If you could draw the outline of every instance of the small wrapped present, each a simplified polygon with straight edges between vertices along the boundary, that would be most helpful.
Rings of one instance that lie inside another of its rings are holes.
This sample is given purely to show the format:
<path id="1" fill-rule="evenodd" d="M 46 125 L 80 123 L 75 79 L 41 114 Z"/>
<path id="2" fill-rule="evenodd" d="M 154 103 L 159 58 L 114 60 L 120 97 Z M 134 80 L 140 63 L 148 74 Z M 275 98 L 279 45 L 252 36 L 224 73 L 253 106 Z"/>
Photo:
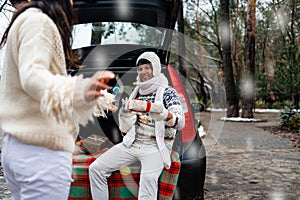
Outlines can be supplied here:
<path id="1" fill-rule="evenodd" d="M 128 109 L 137 112 L 144 112 L 142 113 L 150 112 L 161 113 L 163 110 L 163 106 L 162 104 L 147 102 L 149 101 L 133 100 L 129 100 L 127 106 Z"/>
<path id="2" fill-rule="evenodd" d="M 113 145 L 107 138 L 103 136 L 100 136 L 93 134 L 88 137 L 82 140 L 82 142 L 81 146 L 84 151 L 88 154 L 93 154 L 106 147 L 109 147 Z M 108 144 L 111 143 L 111 145 Z"/>

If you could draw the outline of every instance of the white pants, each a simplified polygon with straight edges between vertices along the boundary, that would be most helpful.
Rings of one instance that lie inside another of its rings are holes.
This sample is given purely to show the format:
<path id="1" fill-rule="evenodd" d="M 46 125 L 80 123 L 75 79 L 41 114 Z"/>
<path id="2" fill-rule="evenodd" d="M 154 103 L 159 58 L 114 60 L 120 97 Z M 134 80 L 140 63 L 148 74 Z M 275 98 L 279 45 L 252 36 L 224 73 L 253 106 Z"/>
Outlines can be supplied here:
<path id="1" fill-rule="evenodd" d="M 2 148 L 2 154 L 1 158 L 4 174 L 8 188 L 11 192 L 14 200 L 67 200 L 69 195 L 70 184 L 72 180 L 71 176 L 72 172 L 72 152 L 58 151 L 42 147 L 25 144 L 19 141 L 7 134 L 4 138 Z"/>
<path id="2" fill-rule="evenodd" d="M 162 158 L 158 148 L 155 142 L 150 142 L 146 143 L 135 141 L 130 148 L 125 147 L 122 143 L 115 145 L 102 155 L 90 165 L 89 170 L 89 175 L 91 187 L 92 198 L 95 200 L 109 200 L 109 194 L 108 190 L 107 179 L 113 171 L 119 170 L 122 167 L 127 166 L 140 160 L 141 164 L 141 168 L 139 188 L 138 199 L 141 200 L 157 200 L 158 184 L 158 179 L 164 167 Z"/>

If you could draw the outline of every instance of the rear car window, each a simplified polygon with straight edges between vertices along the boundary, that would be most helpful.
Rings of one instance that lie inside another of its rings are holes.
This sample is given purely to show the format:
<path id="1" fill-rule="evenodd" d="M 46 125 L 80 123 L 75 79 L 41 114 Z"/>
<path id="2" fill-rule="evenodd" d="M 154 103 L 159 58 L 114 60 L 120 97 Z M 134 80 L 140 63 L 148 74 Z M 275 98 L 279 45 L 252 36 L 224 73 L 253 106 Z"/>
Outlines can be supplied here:
<path id="1" fill-rule="evenodd" d="M 92 22 L 94 23 L 78 24 L 74 25 L 73 32 L 73 49 L 81 48 L 83 47 L 100 45 L 113 44 L 135 44 L 147 46 L 152 47 L 161 47 L 165 32 L 162 29 L 155 27 L 148 26 L 143 24 L 123 22 Z"/>

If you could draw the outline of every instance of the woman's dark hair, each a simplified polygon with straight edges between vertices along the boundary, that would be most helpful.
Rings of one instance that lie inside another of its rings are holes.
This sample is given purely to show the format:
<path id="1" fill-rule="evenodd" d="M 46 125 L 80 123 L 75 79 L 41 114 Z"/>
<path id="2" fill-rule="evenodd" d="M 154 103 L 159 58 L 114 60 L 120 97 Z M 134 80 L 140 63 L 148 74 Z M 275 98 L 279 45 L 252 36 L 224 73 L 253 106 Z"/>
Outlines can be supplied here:
<path id="1" fill-rule="evenodd" d="M 0 44 L 0 48 L 4 46 L 7 40 L 8 33 L 12 25 L 18 16 L 22 13 L 29 8 L 37 8 L 41 9 L 43 13 L 50 17 L 56 25 L 60 34 L 62 40 L 64 52 L 65 54 L 65 58 L 67 69 L 78 68 L 78 59 L 74 55 L 72 51 L 71 45 L 72 37 L 72 33 L 74 18 L 74 11 L 72 6 L 69 0 L 33 0 L 28 3 L 24 4 L 20 9 L 15 12 L 10 23 L 3 36 Z"/>
<path id="2" fill-rule="evenodd" d="M 28 2 L 27 0 L 9 0 L 9 1 L 13 7 L 14 6 L 16 5 L 16 4 Z"/>

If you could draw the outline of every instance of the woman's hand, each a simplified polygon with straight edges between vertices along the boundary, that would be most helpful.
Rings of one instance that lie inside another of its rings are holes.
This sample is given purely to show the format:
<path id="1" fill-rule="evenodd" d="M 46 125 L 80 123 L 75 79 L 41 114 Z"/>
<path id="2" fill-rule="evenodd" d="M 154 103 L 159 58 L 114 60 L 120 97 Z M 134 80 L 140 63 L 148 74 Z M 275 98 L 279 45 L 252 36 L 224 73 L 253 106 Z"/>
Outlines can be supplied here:
<path id="1" fill-rule="evenodd" d="M 84 93 L 85 100 L 89 102 L 95 100 L 95 98 L 105 95 L 100 92 L 100 90 L 102 90 L 107 89 L 107 90 L 111 89 L 111 86 L 107 85 L 108 81 L 114 78 L 115 78 L 115 74 L 113 72 L 105 70 L 106 71 L 97 71 L 90 79 L 87 85 L 86 86 Z"/>

